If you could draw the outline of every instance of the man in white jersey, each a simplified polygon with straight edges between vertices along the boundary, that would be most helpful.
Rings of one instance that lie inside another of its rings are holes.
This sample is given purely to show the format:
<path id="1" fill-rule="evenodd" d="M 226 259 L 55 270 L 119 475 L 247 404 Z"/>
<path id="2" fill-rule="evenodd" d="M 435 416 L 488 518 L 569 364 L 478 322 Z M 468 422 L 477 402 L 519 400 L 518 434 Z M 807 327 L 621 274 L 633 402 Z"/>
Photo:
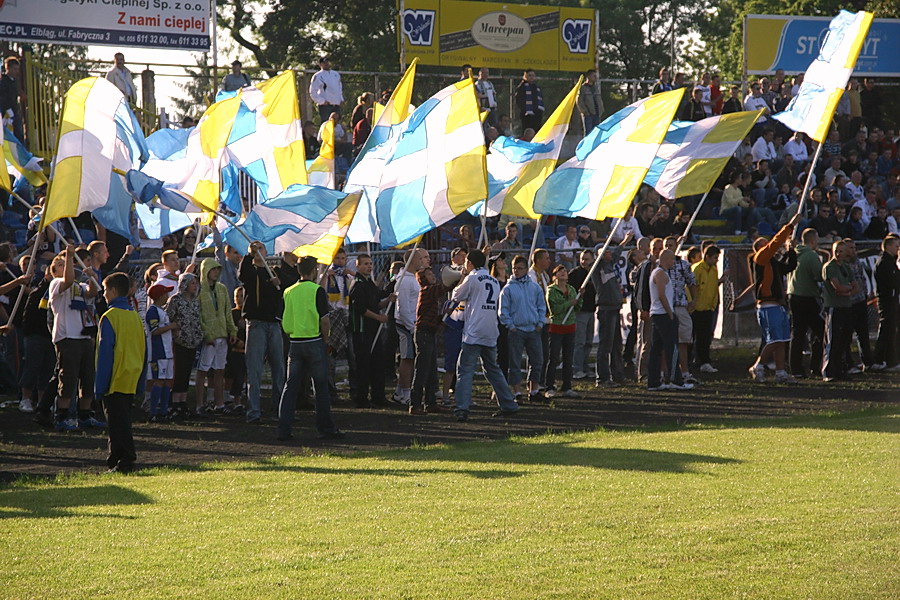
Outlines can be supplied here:
<path id="1" fill-rule="evenodd" d="M 694 385 L 683 382 L 678 359 L 678 318 L 674 311 L 674 284 L 668 273 L 675 266 L 676 256 L 672 250 L 666 249 L 660 255 L 658 264 L 650 276 L 650 296 L 651 300 L 650 313 L 652 328 L 648 364 L 648 391 L 655 391 L 667 389 L 692 389 Z M 668 383 L 661 382 L 662 359 L 665 358 Z"/>
<path id="2" fill-rule="evenodd" d="M 454 412 L 459 422 L 467 422 L 471 404 L 472 384 L 477 362 L 480 357 L 487 378 L 492 387 L 501 409 L 493 416 L 509 416 L 519 412 L 519 406 L 515 401 L 496 359 L 496 345 L 499 333 L 497 316 L 500 286 L 497 280 L 490 276 L 484 267 L 486 260 L 482 251 L 474 250 L 468 254 L 466 265 L 468 275 L 453 291 L 451 300 L 456 303 L 465 302 L 465 320 L 461 350 L 457 367 L 457 384 L 455 392 L 456 407 Z"/>

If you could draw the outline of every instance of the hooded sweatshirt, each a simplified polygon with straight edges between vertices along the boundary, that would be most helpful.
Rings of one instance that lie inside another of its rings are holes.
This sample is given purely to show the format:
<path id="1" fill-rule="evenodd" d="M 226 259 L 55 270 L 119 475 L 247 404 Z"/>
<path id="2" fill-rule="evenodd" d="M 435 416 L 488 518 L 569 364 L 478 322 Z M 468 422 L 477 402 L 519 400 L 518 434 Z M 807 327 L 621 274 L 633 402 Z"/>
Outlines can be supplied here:
<path id="1" fill-rule="evenodd" d="M 501 291 L 499 299 L 499 319 L 501 324 L 508 328 L 513 328 L 525 332 L 530 332 L 544 325 L 546 318 L 546 303 L 540 286 L 533 281 L 527 275 L 519 278 L 511 278 Z"/>
<path id="2" fill-rule="evenodd" d="M 231 316 L 231 306 L 226 286 L 219 282 L 211 283 L 208 278 L 210 271 L 221 266 L 214 258 L 205 258 L 201 264 L 201 272 L 199 296 L 200 304 L 200 323 L 204 342 L 208 343 L 221 338 L 227 338 L 236 335 L 236 327 Z"/>

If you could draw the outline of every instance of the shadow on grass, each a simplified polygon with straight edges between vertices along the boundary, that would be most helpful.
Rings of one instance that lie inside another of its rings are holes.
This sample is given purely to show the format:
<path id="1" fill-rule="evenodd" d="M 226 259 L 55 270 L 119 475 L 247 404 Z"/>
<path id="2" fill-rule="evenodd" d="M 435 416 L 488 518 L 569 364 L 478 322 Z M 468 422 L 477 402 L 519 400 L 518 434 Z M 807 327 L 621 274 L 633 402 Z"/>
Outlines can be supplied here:
<path id="1" fill-rule="evenodd" d="M 150 497 L 127 488 L 115 485 L 104 485 L 93 487 L 48 487 L 17 489 L 13 488 L 0 491 L 0 519 L 9 518 L 51 518 L 89 515 L 71 510 L 80 507 L 138 505 L 154 503 Z M 120 515 L 90 513 L 90 517 L 121 518 L 129 519 L 134 518 Z"/>

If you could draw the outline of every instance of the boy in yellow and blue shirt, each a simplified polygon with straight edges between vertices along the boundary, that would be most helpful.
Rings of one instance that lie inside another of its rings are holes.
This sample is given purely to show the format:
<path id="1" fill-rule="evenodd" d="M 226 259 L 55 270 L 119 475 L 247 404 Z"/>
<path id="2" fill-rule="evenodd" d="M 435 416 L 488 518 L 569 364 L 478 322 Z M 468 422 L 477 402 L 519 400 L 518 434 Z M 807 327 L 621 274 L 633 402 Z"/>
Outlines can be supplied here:
<path id="1" fill-rule="evenodd" d="M 107 418 L 108 440 L 108 451 L 107 464 L 110 472 L 128 473 L 134 469 L 136 458 L 130 418 L 130 409 L 135 396 L 143 397 L 146 371 L 146 340 L 144 327 L 140 317 L 127 298 L 131 287 L 131 279 L 123 273 L 113 273 L 103 280 L 103 293 L 109 307 L 101 318 L 98 329 L 95 388 L 96 397 L 101 401 Z"/>

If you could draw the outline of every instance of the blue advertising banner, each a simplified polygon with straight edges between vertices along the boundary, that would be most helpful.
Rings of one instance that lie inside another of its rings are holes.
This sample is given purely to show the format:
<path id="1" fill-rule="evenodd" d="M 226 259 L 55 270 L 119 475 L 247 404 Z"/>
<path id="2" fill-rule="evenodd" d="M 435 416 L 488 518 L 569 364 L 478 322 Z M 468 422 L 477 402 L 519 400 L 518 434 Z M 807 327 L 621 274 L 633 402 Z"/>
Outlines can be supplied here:
<path id="1" fill-rule="evenodd" d="M 813 17 L 778 15 L 747 15 L 745 19 L 745 45 L 744 49 L 748 74 L 770 74 L 781 68 L 788 74 L 805 72 L 809 65 L 817 56 L 830 22 L 831 17 Z M 874 19 L 854 70 L 854 75 L 885 77 L 900 77 L 900 19 Z"/>

